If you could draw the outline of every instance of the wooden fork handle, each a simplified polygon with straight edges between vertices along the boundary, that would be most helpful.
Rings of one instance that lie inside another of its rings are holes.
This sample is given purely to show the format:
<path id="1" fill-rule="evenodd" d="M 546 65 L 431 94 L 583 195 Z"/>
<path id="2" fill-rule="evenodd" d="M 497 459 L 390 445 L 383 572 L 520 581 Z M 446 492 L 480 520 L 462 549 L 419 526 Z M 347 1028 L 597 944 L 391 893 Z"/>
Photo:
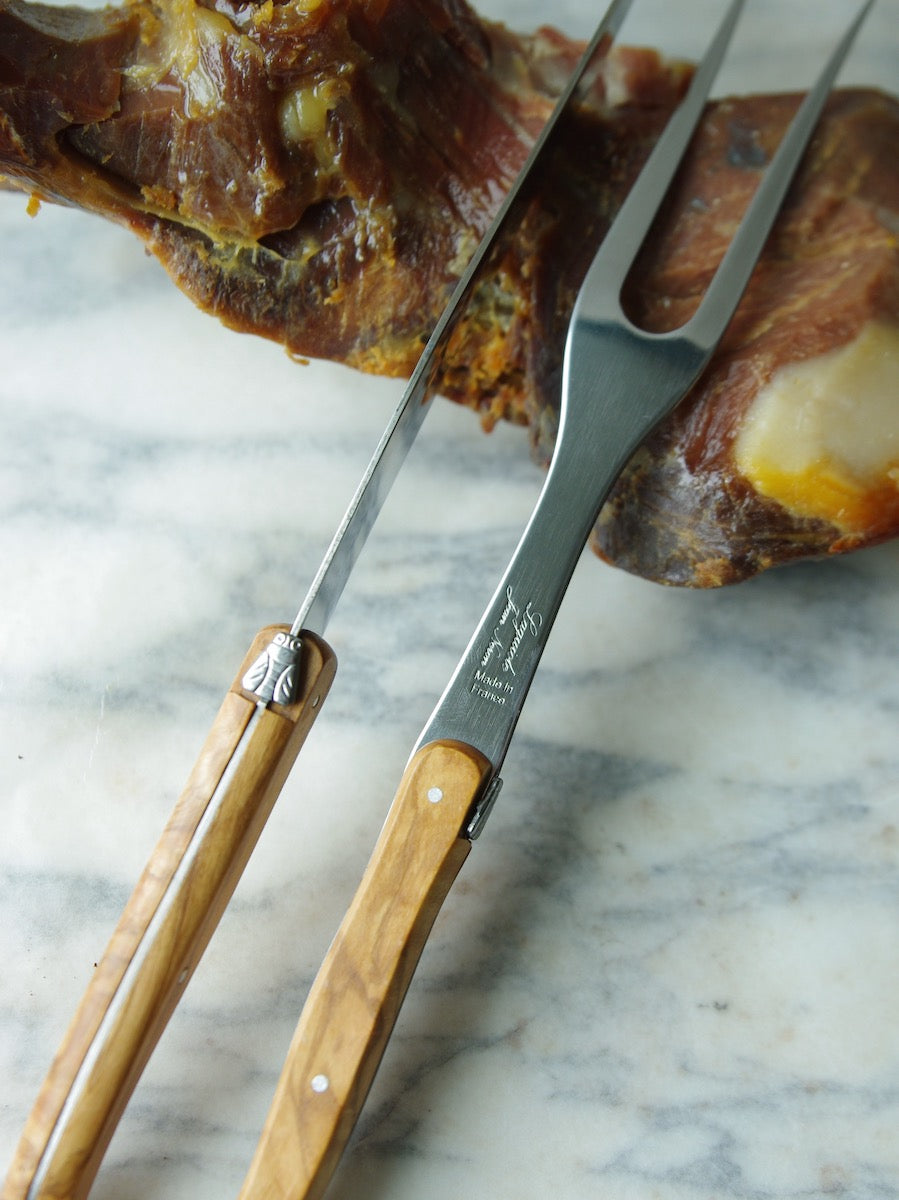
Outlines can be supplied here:
<path id="1" fill-rule="evenodd" d="M 3 1189 L 2 1200 L 81 1200 L 89 1190 L 121 1114 L 225 908 L 334 677 L 337 662 L 327 644 L 311 634 L 302 634 L 295 700 L 285 706 L 271 704 L 264 709 L 243 685 L 243 678 L 285 628 L 273 627 L 260 631 L 222 705 L 185 788 L 98 965 L 30 1115 Z"/>
<path id="2" fill-rule="evenodd" d="M 358 890 L 313 985 L 292 1040 L 266 1123 L 239 1200 L 314 1200 L 322 1196 L 352 1130 L 374 1076 L 434 920 L 472 845 L 464 832 L 468 814 L 485 789 L 493 771 L 488 761 L 475 749 L 457 742 L 435 742 L 422 747 L 410 762 Z"/>

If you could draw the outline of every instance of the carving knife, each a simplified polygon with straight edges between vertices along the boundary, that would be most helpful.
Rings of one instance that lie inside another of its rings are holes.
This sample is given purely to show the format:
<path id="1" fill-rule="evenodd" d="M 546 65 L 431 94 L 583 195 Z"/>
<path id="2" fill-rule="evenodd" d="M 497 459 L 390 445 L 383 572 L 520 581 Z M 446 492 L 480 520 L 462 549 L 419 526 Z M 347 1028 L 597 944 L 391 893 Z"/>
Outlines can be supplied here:
<path id="1" fill-rule="evenodd" d="M 864 3 L 795 116 L 693 317 L 670 333 L 654 334 L 635 327 L 622 310 L 620 297 L 627 275 L 693 134 L 744 1 L 732 0 L 680 107 L 675 111 L 597 253 L 578 296 L 569 329 L 564 360 L 560 428 L 549 473 L 523 537 L 440 702 L 418 740 L 361 883 L 313 985 L 299 1021 L 240 1200 L 320 1200 L 363 1104 L 434 919 L 497 796 L 501 767 L 552 625 L 576 565 L 610 488 L 632 454 L 658 422 L 678 404 L 704 369 L 737 307 L 834 80 L 874 0 Z"/>
<path id="2" fill-rule="evenodd" d="M 266 628 L 257 635 L 221 707 L 187 783 L 97 967 L 29 1117 L 4 1185 L 2 1200 L 65 1200 L 86 1196 L 123 1110 L 224 910 L 335 676 L 336 658 L 322 636 L 348 578 L 429 407 L 442 355 L 491 250 L 517 220 L 516 203 L 527 180 L 541 168 L 545 147 L 562 114 L 577 99 L 606 54 L 633 0 L 613 0 L 450 299 L 386 428 L 292 626 Z"/>

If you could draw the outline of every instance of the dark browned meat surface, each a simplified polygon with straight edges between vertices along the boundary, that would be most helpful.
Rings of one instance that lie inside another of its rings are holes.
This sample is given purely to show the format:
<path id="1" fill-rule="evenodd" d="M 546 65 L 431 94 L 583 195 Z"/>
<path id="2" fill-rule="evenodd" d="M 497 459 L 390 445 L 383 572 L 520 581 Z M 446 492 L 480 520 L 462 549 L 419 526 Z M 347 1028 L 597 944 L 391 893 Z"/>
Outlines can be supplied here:
<path id="1" fill-rule="evenodd" d="M 878 476 L 856 482 L 852 502 L 832 507 L 834 522 L 813 518 L 764 498 L 734 466 L 734 446 L 754 399 L 784 364 L 808 362 L 853 343 L 872 322 L 899 329 L 899 218 L 899 103 L 874 92 L 835 93 L 799 178 L 744 299 L 714 360 L 688 400 L 644 447 L 611 496 L 595 536 L 598 549 L 617 564 L 667 582 L 715 587 L 796 558 L 846 551 L 893 537 L 899 530 L 898 446 Z M 799 103 L 795 96 L 775 96 L 715 104 L 684 172 L 668 218 L 650 244 L 633 289 L 631 311 L 641 324 L 657 328 L 674 328 L 691 313 L 733 233 L 762 169 Z M 894 417 L 887 428 L 870 432 L 887 440 L 897 427 Z"/>
<path id="2" fill-rule="evenodd" d="M 408 374 L 456 279 L 553 104 L 580 47 L 549 29 L 524 37 L 479 19 L 461 0 L 303 0 L 293 3 L 174 0 L 91 13 L 0 0 L 0 176 L 37 196 L 97 211 L 132 228 L 197 304 L 233 327 L 276 339 L 296 356 L 333 358 L 374 373 Z M 855 508 L 852 523 L 812 518 L 760 493 L 735 467 L 733 444 L 756 394 L 780 367 L 849 344 L 871 320 L 899 325 L 897 102 L 877 93 L 847 92 L 834 96 L 801 181 L 721 352 L 686 404 L 640 452 L 603 511 L 595 546 L 610 561 L 662 582 L 714 587 L 792 558 L 840 551 L 895 535 L 899 526 L 895 487 Z M 502 418 L 528 424 L 541 462 L 552 452 L 564 331 L 578 284 L 622 197 L 684 86 L 687 70 L 644 50 L 616 51 L 588 102 L 554 140 L 552 165 L 529 198 L 517 237 L 498 251 L 443 364 L 442 392 L 479 411 L 486 426 Z M 713 104 L 670 211 L 631 287 L 630 304 L 642 321 L 673 324 L 695 303 L 796 103 L 793 97 L 764 97 Z"/>

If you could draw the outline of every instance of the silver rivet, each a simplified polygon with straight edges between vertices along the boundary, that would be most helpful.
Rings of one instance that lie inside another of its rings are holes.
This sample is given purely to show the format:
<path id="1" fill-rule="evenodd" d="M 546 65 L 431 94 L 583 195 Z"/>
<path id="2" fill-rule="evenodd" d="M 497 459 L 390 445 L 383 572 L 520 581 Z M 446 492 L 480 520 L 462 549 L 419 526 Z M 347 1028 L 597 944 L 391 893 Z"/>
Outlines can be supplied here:
<path id="1" fill-rule="evenodd" d="M 323 1074 L 317 1074 L 311 1081 L 312 1090 L 317 1093 L 323 1093 L 327 1091 L 330 1085 L 329 1078 Z"/>
<path id="2" fill-rule="evenodd" d="M 428 790 L 427 795 L 428 800 L 433 804 L 439 803 L 443 798 L 443 790 L 436 786 L 433 786 Z"/>

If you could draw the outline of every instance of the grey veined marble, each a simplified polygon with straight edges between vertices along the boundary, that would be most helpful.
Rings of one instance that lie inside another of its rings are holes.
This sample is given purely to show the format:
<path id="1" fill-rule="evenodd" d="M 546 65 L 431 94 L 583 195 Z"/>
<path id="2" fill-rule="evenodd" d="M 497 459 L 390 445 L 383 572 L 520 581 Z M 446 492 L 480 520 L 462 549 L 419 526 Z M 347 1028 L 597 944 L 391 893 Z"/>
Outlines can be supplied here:
<path id="1" fill-rule="evenodd" d="M 583 558 L 507 761 L 502 798 L 440 916 L 363 1117 L 329 1194 L 336 1200 L 547 1200 L 797 1200 L 831 1195 L 888 1200 L 899 1194 L 899 552 L 894 544 L 846 560 L 794 567 L 727 591 L 699 594 L 660 589 Z M 0 1158 L 4 1169 L 64 1029 L 257 627 L 290 619 L 398 394 L 397 385 L 325 365 L 297 366 L 273 346 L 229 333 L 193 310 L 128 235 L 84 216 L 47 208 L 30 221 L 21 197 L 0 196 L 0 421 Z M 336 683 L 214 941 L 129 1106 L 94 1189 L 96 1200 L 217 1200 L 238 1193 L 306 990 L 357 882 L 411 748 L 515 542 L 541 482 L 519 430 L 484 435 L 468 413 L 437 403 L 328 632 L 341 660 Z M 756 0 L 727 86 L 800 86 L 852 5 L 834 0 Z M 693 53 L 713 4 L 638 0 L 629 37 Z M 895 88 L 899 29 L 897 0 L 880 0 L 846 76 Z M 585 34 L 598 14 L 583 0 L 554 8 L 492 0 L 485 10 L 524 28 L 546 18 Z"/>

